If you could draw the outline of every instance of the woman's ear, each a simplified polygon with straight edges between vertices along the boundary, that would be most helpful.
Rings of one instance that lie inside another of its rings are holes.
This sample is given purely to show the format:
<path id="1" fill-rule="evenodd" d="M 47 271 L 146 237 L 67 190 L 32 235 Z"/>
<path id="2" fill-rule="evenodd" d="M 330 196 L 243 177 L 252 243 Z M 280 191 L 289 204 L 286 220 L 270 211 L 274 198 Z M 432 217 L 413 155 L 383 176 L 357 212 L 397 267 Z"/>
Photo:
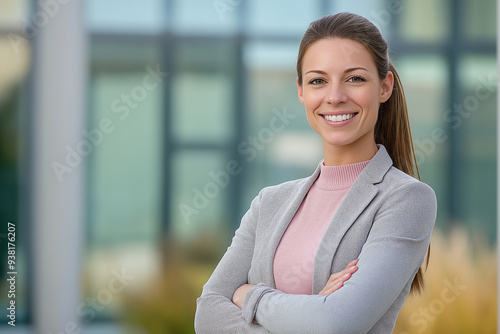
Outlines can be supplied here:
<path id="1" fill-rule="evenodd" d="M 394 77 L 393 73 L 390 70 L 382 81 L 381 88 L 380 100 L 380 104 L 385 102 L 389 99 L 392 94 L 394 83 Z"/>
<path id="2" fill-rule="evenodd" d="M 300 82 L 299 83 L 299 79 L 297 76 L 297 83 L 298 97 L 300 102 L 304 105 L 303 92 L 303 88 Z"/>

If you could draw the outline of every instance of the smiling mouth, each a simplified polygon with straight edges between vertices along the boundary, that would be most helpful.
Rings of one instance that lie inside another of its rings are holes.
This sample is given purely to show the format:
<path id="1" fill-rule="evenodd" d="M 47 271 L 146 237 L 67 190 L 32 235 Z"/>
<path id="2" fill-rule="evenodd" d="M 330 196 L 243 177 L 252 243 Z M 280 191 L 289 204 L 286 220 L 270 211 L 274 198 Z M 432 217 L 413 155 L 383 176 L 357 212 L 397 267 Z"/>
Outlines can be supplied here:
<path id="1" fill-rule="evenodd" d="M 352 118 L 359 113 L 349 113 L 351 114 L 333 115 L 320 115 L 324 118 L 329 121 L 335 122 L 339 122 L 347 120 Z"/>

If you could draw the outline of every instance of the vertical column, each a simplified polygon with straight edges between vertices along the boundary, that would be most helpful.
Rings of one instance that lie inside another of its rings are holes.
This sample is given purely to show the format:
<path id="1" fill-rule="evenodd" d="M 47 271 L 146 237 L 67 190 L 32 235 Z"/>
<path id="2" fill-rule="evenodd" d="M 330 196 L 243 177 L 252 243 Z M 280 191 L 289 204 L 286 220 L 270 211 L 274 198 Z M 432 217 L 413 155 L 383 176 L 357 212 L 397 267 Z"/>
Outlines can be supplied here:
<path id="1" fill-rule="evenodd" d="M 33 234 L 33 316 L 36 332 L 42 334 L 66 332 L 76 332 L 78 327 L 77 307 L 80 302 L 82 252 L 84 236 L 83 222 L 84 174 L 85 157 L 89 149 L 82 137 L 82 131 L 85 127 L 85 96 L 87 63 L 86 37 L 83 19 L 83 0 L 43 0 L 34 2 L 39 6 L 35 8 L 33 17 L 37 31 L 34 55 L 34 65 L 33 136 L 32 178 L 33 182 L 32 200 Z"/>

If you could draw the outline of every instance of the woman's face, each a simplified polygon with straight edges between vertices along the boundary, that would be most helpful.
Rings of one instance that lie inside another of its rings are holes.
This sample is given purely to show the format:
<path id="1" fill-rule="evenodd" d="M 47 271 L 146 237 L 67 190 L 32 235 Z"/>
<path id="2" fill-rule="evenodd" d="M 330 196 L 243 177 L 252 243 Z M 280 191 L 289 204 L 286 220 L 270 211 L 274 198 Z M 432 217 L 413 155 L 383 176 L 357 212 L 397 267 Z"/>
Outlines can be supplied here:
<path id="1" fill-rule="evenodd" d="M 360 43 L 349 39 L 333 38 L 335 39 L 322 39 L 310 45 L 304 56 L 302 69 L 303 81 L 297 82 L 299 100 L 305 106 L 307 118 L 310 125 L 322 138 L 324 145 L 343 146 L 355 144 L 368 145 L 374 145 L 374 128 L 377 120 L 379 105 L 388 100 L 391 94 L 393 85 L 393 75 L 390 71 L 386 78 L 382 80 L 378 77 L 378 71 L 371 55 L 367 49 Z"/>

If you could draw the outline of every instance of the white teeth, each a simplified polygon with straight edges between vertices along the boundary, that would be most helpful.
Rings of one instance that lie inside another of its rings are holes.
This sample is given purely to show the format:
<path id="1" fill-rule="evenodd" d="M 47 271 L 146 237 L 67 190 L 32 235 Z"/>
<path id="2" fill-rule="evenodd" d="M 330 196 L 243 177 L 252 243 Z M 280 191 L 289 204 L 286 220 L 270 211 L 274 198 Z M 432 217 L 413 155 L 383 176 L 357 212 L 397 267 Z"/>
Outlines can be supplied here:
<path id="1" fill-rule="evenodd" d="M 324 118 L 330 121 L 337 122 L 350 119 L 351 118 L 355 115 L 353 114 L 344 114 L 342 115 L 324 115 Z"/>

